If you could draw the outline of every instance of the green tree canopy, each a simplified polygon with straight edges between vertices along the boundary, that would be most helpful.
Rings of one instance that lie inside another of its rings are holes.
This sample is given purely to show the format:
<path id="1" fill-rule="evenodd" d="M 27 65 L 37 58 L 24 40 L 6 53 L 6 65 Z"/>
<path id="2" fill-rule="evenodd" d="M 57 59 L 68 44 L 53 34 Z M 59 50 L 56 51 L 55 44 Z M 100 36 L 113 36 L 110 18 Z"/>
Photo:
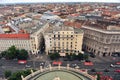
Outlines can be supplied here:
<path id="1" fill-rule="evenodd" d="M 10 76 L 8 80 L 22 80 L 21 78 L 21 74 L 22 75 L 25 77 L 30 74 L 31 74 L 31 70 L 29 69 L 27 70 L 23 70 L 15 72 Z M 33 72 L 35 71 L 37 70 L 33 70 Z"/>
<path id="2" fill-rule="evenodd" d="M 12 71 L 7 70 L 4 72 L 5 78 L 6 78 L 10 77 L 12 73 L 10 72 Z"/>
<path id="3" fill-rule="evenodd" d="M 97 80 L 102 80 L 100 78 L 100 74 L 97 74 Z"/>
<path id="4" fill-rule="evenodd" d="M 21 50 L 18 49 L 14 46 L 12 46 L 8 48 L 8 50 L 2 52 L 1 55 L 1 56 L 6 58 L 7 59 L 13 59 L 18 58 L 16 59 L 26 60 L 28 57 L 28 53 L 25 49 L 21 49 Z"/>
<path id="5" fill-rule="evenodd" d="M 28 52 L 24 49 L 20 49 L 22 50 L 18 50 L 17 58 L 20 60 L 27 60 L 28 56 Z"/>
<path id="6" fill-rule="evenodd" d="M 78 55 L 78 60 L 83 60 L 84 59 L 84 55 L 80 53 Z"/>
<path id="7" fill-rule="evenodd" d="M 5 58 L 9 59 L 13 59 L 16 58 L 16 52 L 17 54 L 16 47 L 15 46 L 11 46 L 11 48 L 10 46 L 8 50 L 4 52 L 5 54 Z"/>
<path id="8" fill-rule="evenodd" d="M 52 53 L 49 55 L 51 60 L 58 60 L 60 58 L 60 54 L 56 52 L 57 53 Z"/>

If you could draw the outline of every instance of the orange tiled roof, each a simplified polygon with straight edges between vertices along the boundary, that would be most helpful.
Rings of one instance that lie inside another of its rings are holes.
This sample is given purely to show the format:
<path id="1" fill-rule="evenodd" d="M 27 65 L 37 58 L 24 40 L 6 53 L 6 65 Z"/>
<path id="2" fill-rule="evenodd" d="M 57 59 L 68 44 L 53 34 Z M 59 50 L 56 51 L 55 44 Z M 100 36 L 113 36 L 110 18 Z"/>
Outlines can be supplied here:
<path id="1" fill-rule="evenodd" d="M 76 28 L 80 28 L 82 25 L 82 23 L 74 22 L 65 21 L 64 24 L 64 25 L 68 26 L 72 26 Z"/>
<path id="2" fill-rule="evenodd" d="M 2 23 L 2 25 L 7 23 L 3 21 L 4 22 L 0 22 L 1 25 Z"/>
<path id="3" fill-rule="evenodd" d="M 0 38 L 16 38 L 19 39 L 17 38 L 22 39 L 29 39 L 30 38 L 30 34 L 26 33 L 28 34 L 0 34 Z"/>

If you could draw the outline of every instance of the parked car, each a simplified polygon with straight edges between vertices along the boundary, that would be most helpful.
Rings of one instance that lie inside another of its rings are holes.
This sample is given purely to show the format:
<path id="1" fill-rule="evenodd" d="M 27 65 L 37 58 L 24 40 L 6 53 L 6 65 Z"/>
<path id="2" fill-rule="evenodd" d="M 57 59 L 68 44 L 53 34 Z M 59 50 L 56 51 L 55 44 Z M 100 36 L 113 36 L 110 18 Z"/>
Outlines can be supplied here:
<path id="1" fill-rule="evenodd" d="M 85 62 L 92 62 L 89 60 L 85 60 Z"/>
<path id="2" fill-rule="evenodd" d="M 109 72 L 109 69 L 105 69 L 104 72 Z"/>
<path id="3" fill-rule="evenodd" d="M 95 58 L 96 56 L 96 55 L 92 53 L 91 55 L 90 53 L 90 57 Z"/>
<path id="4" fill-rule="evenodd" d="M 91 72 L 96 72 L 96 69 L 91 69 Z"/>
<path id="5" fill-rule="evenodd" d="M 117 65 L 120 65 L 120 62 L 116 62 Z"/>
<path id="6" fill-rule="evenodd" d="M 110 67 L 115 67 L 113 68 L 117 67 L 120 67 L 120 65 L 115 64 L 111 64 Z"/>
<path id="7" fill-rule="evenodd" d="M 104 73 L 102 72 L 96 72 L 96 74 L 98 74 L 102 75 Z"/>
<path id="8" fill-rule="evenodd" d="M 26 68 L 30 68 L 32 66 L 30 65 L 25 65 Z"/>
<path id="9" fill-rule="evenodd" d="M 116 57 L 120 57 L 120 53 L 114 53 L 110 56 Z"/>
<path id="10" fill-rule="evenodd" d="M 73 67 L 79 66 L 76 64 L 72 64 Z"/>
<path id="11" fill-rule="evenodd" d="M 120 74 L 120 69 L 117 69 L 113 72 L 119 72 Z"/>
<path id="12" fill-rule="evenodd" d="M 43 66 L 45 64 L 42 62 L 41 61 L 40 66 Z"/>

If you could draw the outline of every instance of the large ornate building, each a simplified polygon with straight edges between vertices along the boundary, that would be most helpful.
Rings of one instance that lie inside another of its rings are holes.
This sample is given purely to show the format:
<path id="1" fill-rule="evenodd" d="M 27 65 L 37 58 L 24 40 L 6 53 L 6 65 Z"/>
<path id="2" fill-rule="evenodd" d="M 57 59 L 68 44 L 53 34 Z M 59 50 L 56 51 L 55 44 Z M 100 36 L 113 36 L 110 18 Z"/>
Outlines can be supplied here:
<path id="1" fill-rule="evenodd" d="M 100 25 L 99 23 L 95 24 L 97 23 L 93 22 L 90 24 L 89 24 L 82 26 L 82 28 L 84 32 L 84 36 L 83 47 L 86 51 L 94 53 L 97 55 L 103 55 L 101 56 L 111 55 L 111 54 L 116 52 L 120 52 L 120 44 L 119 46 L 120 42 L 120 27 L 117 25 L 111 25 L 107 26 L 103 24 Z"/>
<path id="2" fill-rule="evenodd" d="M 47 55 L 49 53 L 60 52 L 58 53 L 62 56 L 65 56 L 67 52 L 69 55 L 70 53 L 74 53 L 79 54 L 77 53 L 82 53 L 82 49 L 83 35 L 83 31 L 79 29 L 77 30 L 76 30 L 71 27 L 66 27 L 55 26 L 51 27 L 47 32 L 46 31 L 44 35 L 45 37 L 45 43 L 46 51 Z"/>
<path id="3" fill-rule="evenodd" d="M 17 26 L 14 26 L 16 24 L 14 19 L 14 24 L 13 26 L 13 22 L 11 23 L 5 24 L 7 25 L 0 26 L 0 45 L 1 43 L 0 48 L 0 52 L 7 50 L 7 49 L 13 45 L 17 48 L 22 49 L 26 49 L 27 51 L 32 53 L 33 54 L 37 54 L 43 45 L 42 46 L 43 42 L 43 34 L 46 28 L 50 26 L 49 25 L 48 23 L 44 21 L 45 22 L 41 21 L 35 21 L 36 23 L 37 24 L 33 25 L 34 23 L 32 21 L 28 21 L 20 23 L 17 19 L 18 23 L 17 21 Z"/>

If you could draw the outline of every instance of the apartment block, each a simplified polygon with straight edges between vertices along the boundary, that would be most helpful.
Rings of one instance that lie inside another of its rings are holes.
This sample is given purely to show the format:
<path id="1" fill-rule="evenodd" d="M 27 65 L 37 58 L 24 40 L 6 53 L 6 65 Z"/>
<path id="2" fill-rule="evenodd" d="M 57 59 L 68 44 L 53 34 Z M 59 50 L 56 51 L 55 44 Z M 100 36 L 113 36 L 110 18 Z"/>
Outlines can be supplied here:
<path id="1" fill-rule="evenodd" d="M 59 27 L 61 26 L 57 27 L 55 26 L 51 28 L 54 28 L 50 30 L 44 34 L 45 38 L 44 36 L 45 40 L 46 54 L 51 53 L 53 53 L 58 52 L 61 56 L 65 56 L 67 52 L 68 54 L 72 53 L 76 53 L 74 54 L 82 53 L 82 49 L 83 35 L 83 31 L 79 29 L 79 31 L 78 31 L 71 27 L 65 27 L 67 26 L 63 27 Z"/>
<path id="2" fill-rule="evenodd" d="M 112 53 L 119 52 L 120 52 L 120 44 L 119 46 L 120 42 L 120 27 L 114 26 L 107 26 L 106 29 L 104 28 L 105 29 L 101 28 L 103 29 L 98 28 L 98 25 L 96 29 L 95 26 L 82 26 L 82 30 L 84 31 L 84 38 L 83 47 L 86 51 L 94 53 L 96 55 L 104 56 L 108 56 L 109 54 L 109 57 Z"/>

